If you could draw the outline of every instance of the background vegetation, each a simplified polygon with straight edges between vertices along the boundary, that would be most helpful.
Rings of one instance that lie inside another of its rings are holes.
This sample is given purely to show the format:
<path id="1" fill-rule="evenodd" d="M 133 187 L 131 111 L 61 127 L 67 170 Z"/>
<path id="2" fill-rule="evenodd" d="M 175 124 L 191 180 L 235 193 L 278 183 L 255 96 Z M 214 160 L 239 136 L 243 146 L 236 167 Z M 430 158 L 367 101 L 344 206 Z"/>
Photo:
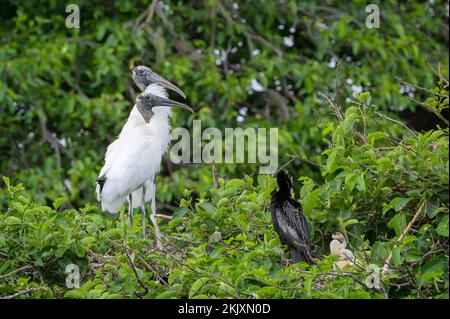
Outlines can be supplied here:
<path id="1" fill-rule="evenodd" d="M 448 298 L 448 2 L 382 1 L 380 29 L 366 29 L 366 2 L 317 1 L 246 1 L 187 1 L 78 1 L 81 12 L 81 29 L 66 29 L 65 1 L 13 1 L 2 4 L 0 26 L 0 171 L 5 183 L 0 193 L 0 297 L 140 298 L 207 297 L 276 298 Z M 174 218 L 159 220 L 166 238 L 164 252 L 155 249 L 153 239 L 142 240 L 138 217 L 131 230 L 124 214 L 112 216 L 99 212 L 93 190 L 107 145 L 118 135 L 138 90 L 131 81 L 131 67 L 146 64 L 184 90 L 195 115 L 174 113 L 173 124 L 190 128 L 194 119 L 202 119 L 202 127 L 279 127 L 279 160 L 296 178 L 296 198 L 300 200 L 312 225 L 315 256 L 320 260 L 316 266 L 289 263 L 289 251 L 282 246 L 271 225 L 268 204 L 276 182 L 269 176 L 259 176 L 257 165 L 216 165 L 219 185 L 215 188 L 211 165 L 173 165 L 167 156 L 157 180 L 159 209 Z M 328 246 L 333 231 L 343 231 L 364 267 L 343 272 L 334 272 Z M 383 267 L 387 260 L 391 260 L 378 288 L 370 289 L 363 283 L 371 272 L 369 265 Z M 67 289 L 65 267 L 73 263 L 81 267 L 81 288 Z"/>

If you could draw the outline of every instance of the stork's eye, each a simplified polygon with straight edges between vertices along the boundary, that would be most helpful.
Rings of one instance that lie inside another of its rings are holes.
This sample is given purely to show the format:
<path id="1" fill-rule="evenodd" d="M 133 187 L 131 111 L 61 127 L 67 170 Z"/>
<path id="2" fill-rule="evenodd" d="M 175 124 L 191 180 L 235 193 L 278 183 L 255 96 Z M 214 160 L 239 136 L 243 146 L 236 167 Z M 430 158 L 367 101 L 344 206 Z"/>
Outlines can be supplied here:
<path id="1" fill-rule="evenodd" d="M 142 74 L 145 72 L 141 69 L 138 69 L 137 72 L 138 74 Z"/>

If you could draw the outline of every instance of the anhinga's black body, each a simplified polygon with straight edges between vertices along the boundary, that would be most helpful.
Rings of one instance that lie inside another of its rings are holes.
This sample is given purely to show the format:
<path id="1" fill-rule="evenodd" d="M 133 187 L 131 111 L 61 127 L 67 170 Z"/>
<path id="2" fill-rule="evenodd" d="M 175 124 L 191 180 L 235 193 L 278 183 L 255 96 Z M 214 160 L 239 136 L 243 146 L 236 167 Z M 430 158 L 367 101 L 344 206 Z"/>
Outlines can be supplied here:
<path id="1" fill-rule="evenodd" d="M 313 261 L 310 251 L 309 239 L 310 235 L 310 231 L 308 223 L 302 211 L 301 205 L 291 197 L 292 186 L 292 182 L 288 175 L 282 171 L 277 174 L 278 190 L 272 193 L 271 209 L 273 225 L 280 238 L 282 244 L 287 244 L 292 250 L 292 258 L 294 262 L 304 261 L 312 265 Z"/>

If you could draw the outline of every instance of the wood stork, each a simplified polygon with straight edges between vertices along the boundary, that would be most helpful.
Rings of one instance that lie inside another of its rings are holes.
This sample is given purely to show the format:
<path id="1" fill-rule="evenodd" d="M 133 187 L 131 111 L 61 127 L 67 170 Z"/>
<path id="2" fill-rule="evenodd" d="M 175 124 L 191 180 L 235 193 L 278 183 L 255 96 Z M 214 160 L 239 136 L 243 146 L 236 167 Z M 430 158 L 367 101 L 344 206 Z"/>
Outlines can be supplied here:
<path id="1" fill-rule="evenodd" d="M 171 107 L 179 107 L 192 112 L 194 111 L 187 105 L 168 99 L 163 87 L 149 85 L 144 93 L 140 94 L 136 99 L 136 103 L 125 126 L 117 139 L 109 145 L 105 157 L 105 163 L 99 175 L 96 188 L 97 198 L 101 203 L 102 210 L 112 213 L 117 213 L 125 200 L 128 198 L 130 219 L 131 222 L 133 205 L 139 204 L 142 212 L 143 233 L 145 238 L 145 200 L 147 193 L 154 198 L 154 178 L 160 167 L 162 156 L 166 152 L 170 138 L 170 129 L 169 120 Z M 156 206 L 153 199 L 151 219 L 154 225 L 158 246 L 160 246 L 160 234 L 156 219 Z M 136 201 L 132 195 L 135 191 L 138 198 Z M 150 179 L 153 183 L 149 183 Z"/>
<path id="2" fill-rule="evenodd" d="M 140 90 L 160 97 L 169 98 L 166 89 L 174 91 L 186 99 L 184 92 L 176 86 L 154 72 L 148 67 L 140 65 L 134 68 L 132 72 L 132 76 L 133 80 Z M 127 198 L 129 209 L 129 215 L 131 225 L 133 218 L 132 219 L 133 210 L 138 207 L 144 207 L 146 202 L 151 202 L 152 213 L 150 217 L 154 225 L 158 246 L 160 246 L 160 233 L 156 218 L 156 171 L 154 175 L 145 182 L 143 187 L 132 192 Z M 158 124 L 159 138 L 165 145 L 164 154 L 166 151 L 170 141 L 170 110 L 168 108 L 167 117 L 161 116 L 160 121 L 153 120 L 157 126 Z M 119 136 L 120 137 L 124 135 L 131 129 L 144 123 L 144 119 L 135 104 Z"/>
<path id="3" fill-rule="evenodd" d="M 272 222 L 282 244 L 286 244 L 291 248 L 292 254 L 292 258 L 294 262 L 305 261 L 311 265 L 313 262 L 313 258 L 310 252 L 310 231 L 308 223 L 302 211 L 301 205 L 296 200 L 292 198 L 292 181 L 288 175 L 283 171 L 280 171 L 277 175 L 278 190 L 273 192 L 271 203 Z"/>

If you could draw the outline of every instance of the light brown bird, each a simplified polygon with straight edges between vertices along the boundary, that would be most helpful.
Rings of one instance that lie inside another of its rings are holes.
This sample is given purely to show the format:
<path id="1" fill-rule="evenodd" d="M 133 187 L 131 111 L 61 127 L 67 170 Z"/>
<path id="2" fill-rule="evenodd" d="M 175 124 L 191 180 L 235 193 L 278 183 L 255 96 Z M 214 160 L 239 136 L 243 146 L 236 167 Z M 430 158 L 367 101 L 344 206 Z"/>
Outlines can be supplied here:
<path id="1" fill-rule="evenodd" d="M 336 266 L 342 270 L 346 266 L 352 267 L 356 265 L 360 265 L 360 262 L 356 258 L 351 250 L 347 249 L 347 242 L 343 234 L 337 232 L 332 235 L 332 240 L 330 243 L 330 249 L 331 255 L 338 257 L 338 261 L 335 262 L 334 267 L 336 270 Z"/>

